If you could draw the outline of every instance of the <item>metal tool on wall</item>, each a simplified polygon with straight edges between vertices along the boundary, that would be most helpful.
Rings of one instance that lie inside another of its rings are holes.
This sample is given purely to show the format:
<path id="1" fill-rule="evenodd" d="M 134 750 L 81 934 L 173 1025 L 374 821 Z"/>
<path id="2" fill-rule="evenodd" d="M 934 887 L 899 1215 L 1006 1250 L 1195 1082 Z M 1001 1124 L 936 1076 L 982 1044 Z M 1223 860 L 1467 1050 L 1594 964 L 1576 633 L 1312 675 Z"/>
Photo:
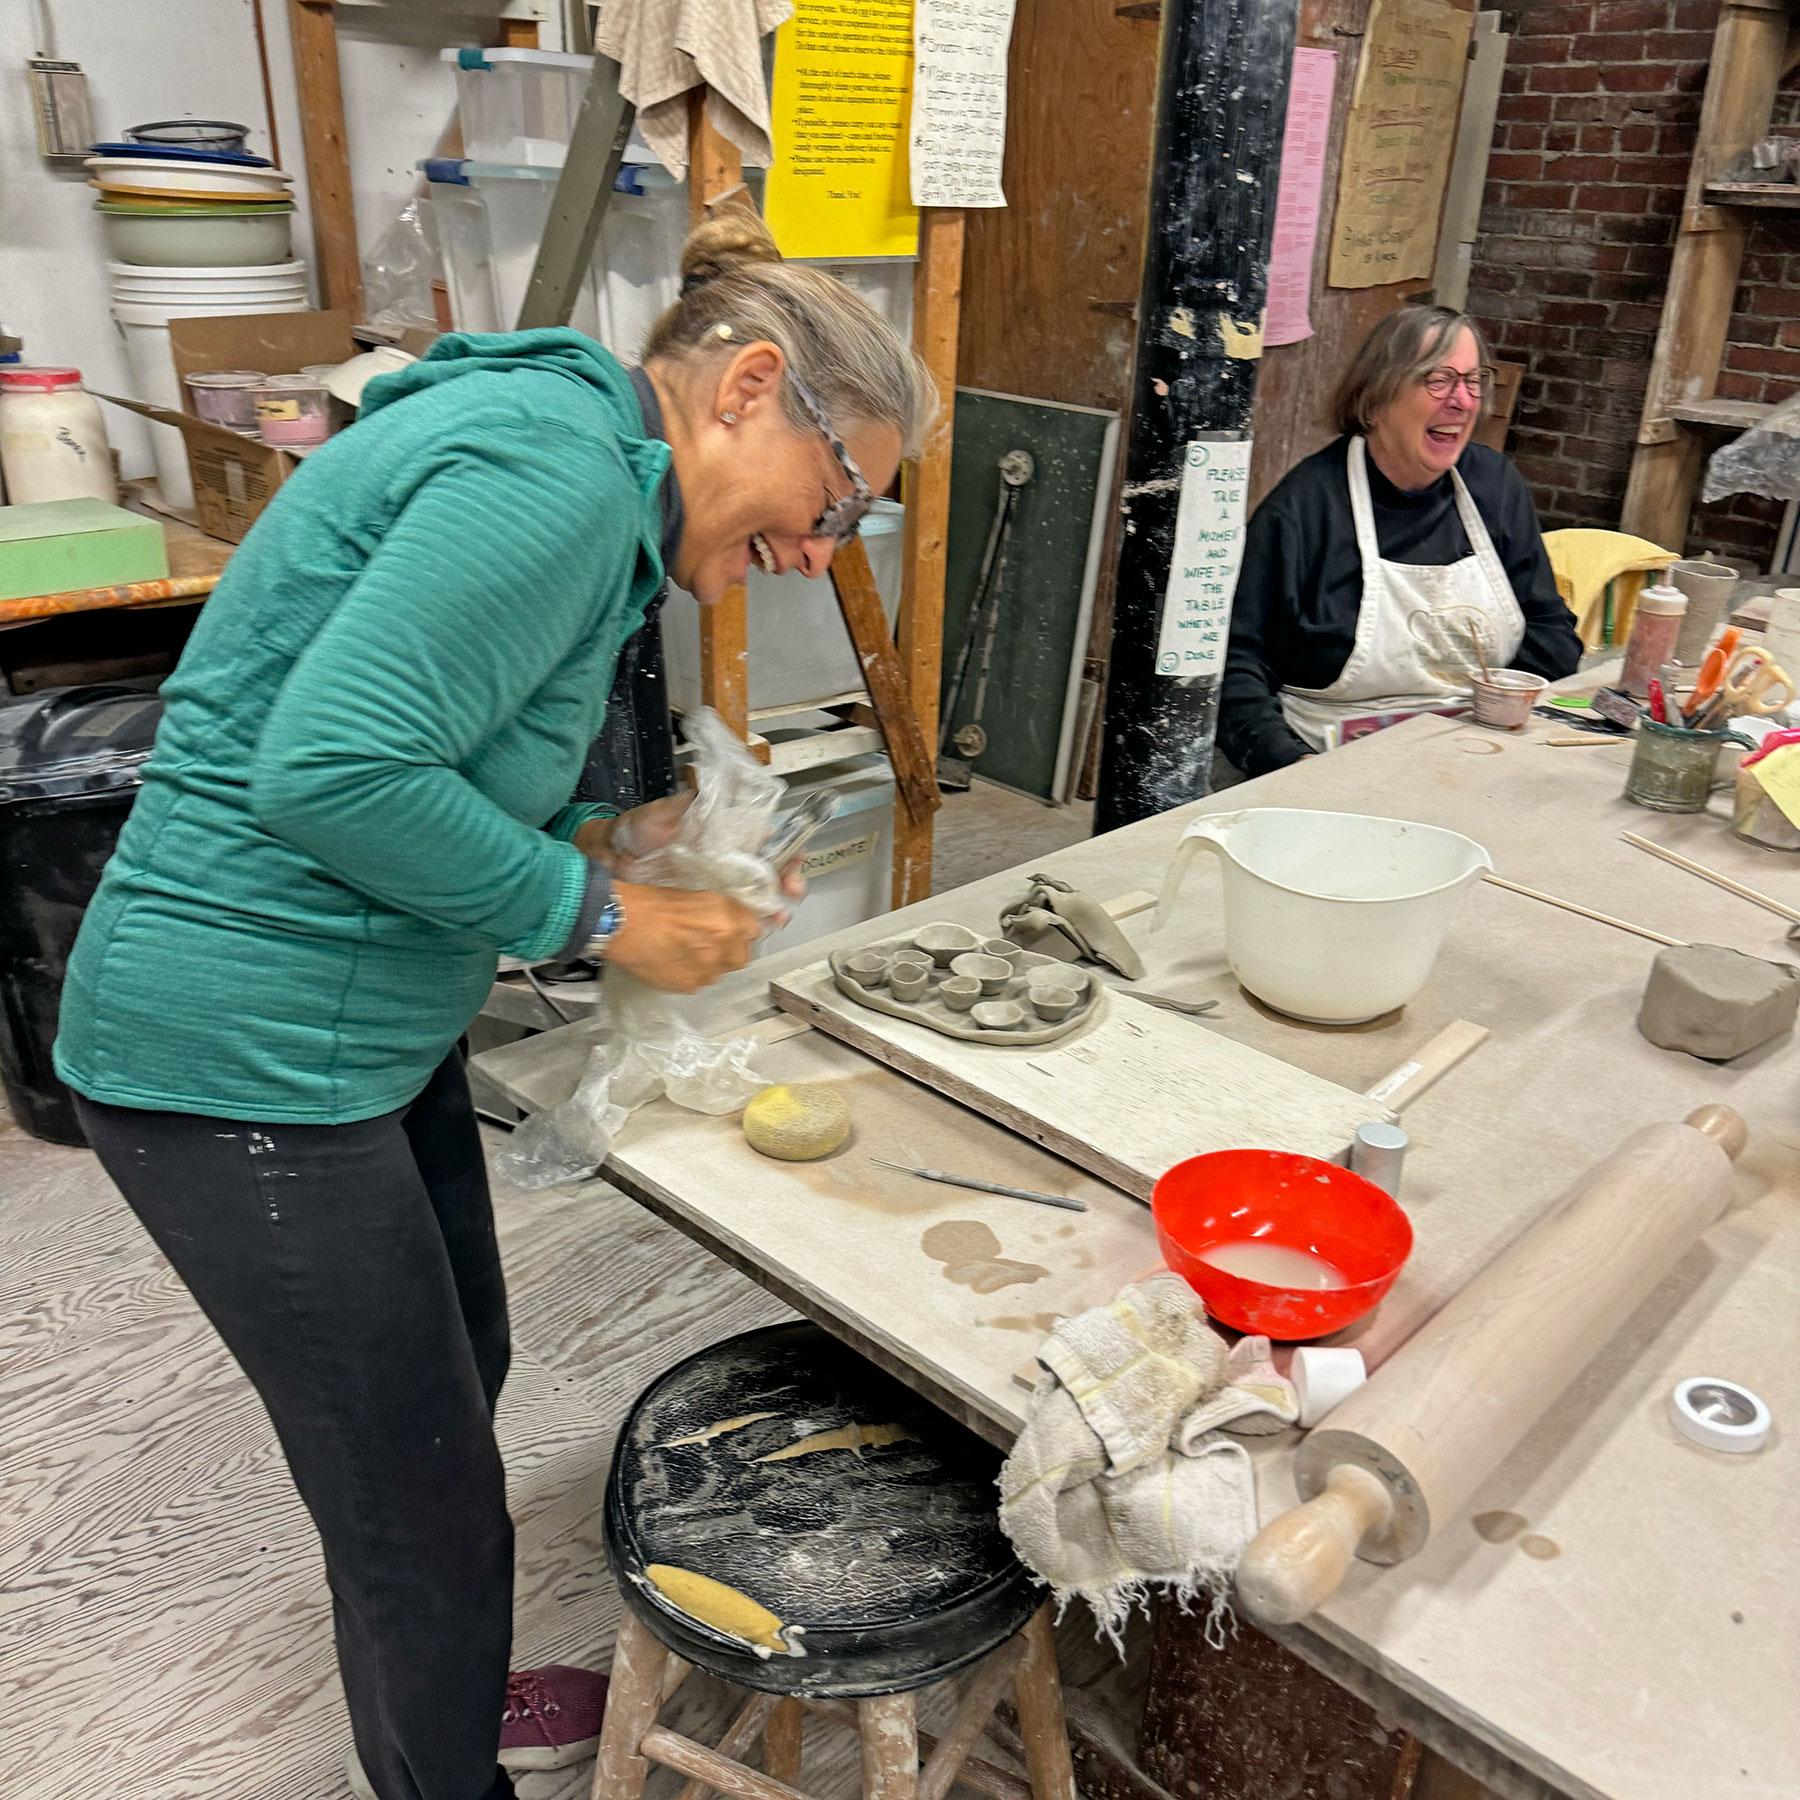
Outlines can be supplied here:
<path id="1" fill-rule="evenodd" d="M 943 706 L 936 769 L 938 785 L 958 792 L 969 789 L 973 763 L 987 747 L 987 735 L 981 724 L 997 628 L 1004 573 L 1019 494 L 1035 473 L 1035 461 L 1028 452 L 1016 448 L 1001 457 L 997 465 L 1001 486 L 975 592 L 965 620 L 955 668 Z M 971 659 L 978 639 L 981 645 L 981 659 L 974 703 L 970 717 L 961 727 L 953 729 Z M 946 753 L 953 744 L 956 756 Z"/>

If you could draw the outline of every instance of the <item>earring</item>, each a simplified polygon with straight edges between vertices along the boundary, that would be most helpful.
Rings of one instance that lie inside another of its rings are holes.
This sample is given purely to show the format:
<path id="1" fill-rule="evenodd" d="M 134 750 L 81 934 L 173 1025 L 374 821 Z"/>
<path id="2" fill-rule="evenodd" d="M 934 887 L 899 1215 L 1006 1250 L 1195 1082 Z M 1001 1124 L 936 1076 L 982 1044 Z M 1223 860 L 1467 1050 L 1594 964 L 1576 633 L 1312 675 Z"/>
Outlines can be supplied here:
<path id="1" fill-rule="evenodd" d="M 721 413 L 720 417 L 722 422 L 727 425 L 735 424 L 737 420 L 736 412 L 727 410 Z"/>

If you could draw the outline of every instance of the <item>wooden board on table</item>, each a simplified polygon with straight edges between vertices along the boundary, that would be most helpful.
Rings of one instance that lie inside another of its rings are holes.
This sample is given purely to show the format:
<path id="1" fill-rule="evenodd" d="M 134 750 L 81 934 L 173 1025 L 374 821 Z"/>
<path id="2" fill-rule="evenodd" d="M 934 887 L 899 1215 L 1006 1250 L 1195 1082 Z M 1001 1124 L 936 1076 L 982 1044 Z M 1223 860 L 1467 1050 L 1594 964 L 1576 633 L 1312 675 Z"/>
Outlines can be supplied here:
<path id="1" fill-rule="evenodd" d="M 771 994 L 781 1008 L 973 1109 L 1147 1202 L 1157 1178 L 1177 1161 L 1206 1152 L 1236 1148 L 1278 1148 L 1330 1159 L 1341 1158 L 1361 1123 L 1395 1116 L 1362 1095 L 1235 1042 L 1192 1019 L 1149 1007 L 1114 988 L 1100 1019 L 1051 1045 L 1010 1049 L 960 1041 L 861 1006 L 839 992 L 827 963 L 820 962 L 771 981 Z"/>

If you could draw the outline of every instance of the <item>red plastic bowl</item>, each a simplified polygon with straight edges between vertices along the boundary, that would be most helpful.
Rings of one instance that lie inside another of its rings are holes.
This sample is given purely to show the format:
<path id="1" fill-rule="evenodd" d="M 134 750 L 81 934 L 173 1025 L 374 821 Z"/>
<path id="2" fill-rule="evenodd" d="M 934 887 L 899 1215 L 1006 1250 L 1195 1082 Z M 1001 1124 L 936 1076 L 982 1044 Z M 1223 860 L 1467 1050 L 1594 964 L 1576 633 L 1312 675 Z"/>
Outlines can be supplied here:
<path id="1" fill-rule="evenodd" d="M 1407 1215 L 1383 1189 L 1343 1167 L 1300 1154 L 1248 1149 L 1210 1153 L 1176 1164 L 1156 1183 L 1151 1201 L 1154 1221 L 1166 1262 L 1198 1292 L 1209 1316 L 1230 1327 L 1283 1340 L 1313 1339 L 1337 1331 L 1372 1310 L 1387 1293 L 1410 1254 L 1414 1237 Z M 1199 1259 L 1213 1245 L 1247 1239 L 1313 1253 L 1344 1274 L 1347 1285 L 1338 1289 L 1304 1290 L 1271 1285 L 1233 1274 Z"/>

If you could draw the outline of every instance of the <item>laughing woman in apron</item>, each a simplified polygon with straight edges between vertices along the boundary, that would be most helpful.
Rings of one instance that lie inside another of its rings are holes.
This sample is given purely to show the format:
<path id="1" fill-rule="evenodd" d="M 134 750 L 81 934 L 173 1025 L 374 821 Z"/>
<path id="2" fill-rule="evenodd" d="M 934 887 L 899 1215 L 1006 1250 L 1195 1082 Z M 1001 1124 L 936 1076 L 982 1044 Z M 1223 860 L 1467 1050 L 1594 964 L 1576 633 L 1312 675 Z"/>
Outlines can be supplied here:
<path id="1" fill-rule="evenodd" d="M 1479 634 L 1486 662 L 1558 679 L 1576 670 L 1581 648 L 1570 613 L 1557 592 L 1529 490 L 1503 454 L 1468 441 L 1484 405 L 1490 377 L 1486 347 L 1472 319 L 1440 307 L 1404 307 L 1379 323 L 1360 347 L 1334 398 L 1338 439 L 1293 468 L 1259 507 L 1249 524 L 1236 595 L 1218 731 L 1220 751 L 1244 776 L 1258 776 L 1339 743 L 1352 721 L 1452 707 L 1468 699 L 1465 671 Z"/>

